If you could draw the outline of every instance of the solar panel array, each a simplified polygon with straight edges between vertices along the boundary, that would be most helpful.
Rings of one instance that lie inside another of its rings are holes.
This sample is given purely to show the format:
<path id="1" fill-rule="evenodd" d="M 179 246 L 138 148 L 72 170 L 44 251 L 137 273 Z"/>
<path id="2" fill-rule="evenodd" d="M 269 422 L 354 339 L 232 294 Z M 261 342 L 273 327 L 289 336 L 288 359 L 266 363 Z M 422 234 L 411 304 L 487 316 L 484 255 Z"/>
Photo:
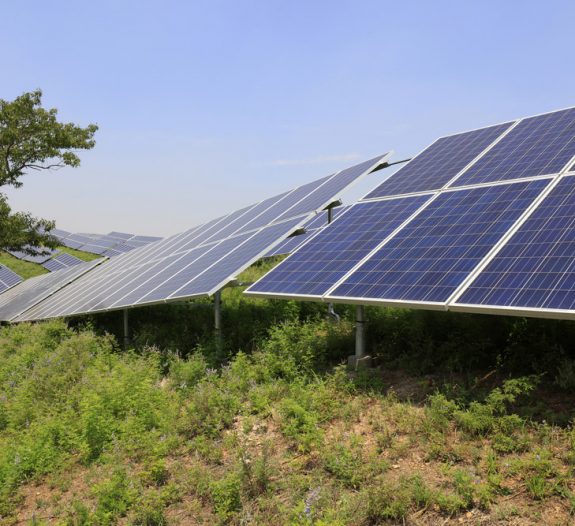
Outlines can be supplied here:
<path id="1" fill-rule="evenodd" d="M 31 284 L 29 279 L 21 288 L 25 301 L 20 301 L 17 286 L 12 294 L 16 309 L 9 300 L 3 310 L 0 302 L 0 320 L 23 321 L 106 311 L 212 295 L 223 287 L 242 271 L 311 219 L 333 201 L 346 188 L 384 163 L 389 156 L 387 154 L 213 220 L 171 237 L 153 242 L 144 236 L 135 236 L 127 240 L 141 243 L 145 245 L 88 268 L 85 263 L 47 275 L 55 278 L 53 284 L 45 275 Z M 72 234 L 64 238 L 74 243 L 85 242 L 86 234 Z M 113 232 L 108 235 L 125 244 L 125 236 L 121 233 Z M 86 268 L 86 272 L 71 277 L 75 269 L 82 270 Z"/>
<path id="2" fill-rule="evenodd" d="M 575 318 L 575 175 L 570 173 L 575 164 L 575 107 L 439 139 L 350 209 L 331 225 L 322 230 L 246 291 L 248 295 L 283 298 L 318 299 L 334 302 L 388 305 Z"/>
<path id="3" fill-rule="evenodd" d="M 0 264 L 0 294 L 17 285 L 22 282 L 22 278 L 17 274 L 7 267 Z"/>
<path id="4" fill-rule="evenodd" d="M 160 240 L 163 238 L 152 236 L 145 236 L 119 232 L 111 232 L 105 235 L 99 234 L 71 233 L 63 230 L 55 229 L 50 233 L 58 238 L 61 244 L 69 248 L 75 249 L 94 254 L 109 257 L 113 257 Z"/>

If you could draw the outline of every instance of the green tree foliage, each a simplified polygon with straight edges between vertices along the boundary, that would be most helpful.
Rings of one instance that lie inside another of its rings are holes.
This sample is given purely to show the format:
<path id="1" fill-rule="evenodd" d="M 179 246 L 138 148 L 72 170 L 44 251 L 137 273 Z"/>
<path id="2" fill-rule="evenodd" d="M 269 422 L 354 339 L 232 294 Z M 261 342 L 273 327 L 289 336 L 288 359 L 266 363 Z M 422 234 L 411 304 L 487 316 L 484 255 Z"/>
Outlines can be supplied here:
<path id="1" fill-rule="evenodd" d="M 31 170 L 53 170 L 67 166 L 76 167 L 81 164 L 76 151 L 92 149 L 95 145 L 94 136 L 98 126 L 91 124 L 84 128 L 71 123 L 64 123 L 57 121 L 57 109 L 46 109 L 42 107 L 42 91 L 36 90 L 24 94 L 11 101 L 0 99 L 0 187 L 5 186 L 21 187 L 21 177 Z M 12 212 L 5 196 L 0 193 L 0 249 L 23 250 L 33 254 L 39 251 L 29 247 L 56 247 L 56 239 L 48 233 L 55 227 L 53 222 L 35 218 L 29 214 Z"/>

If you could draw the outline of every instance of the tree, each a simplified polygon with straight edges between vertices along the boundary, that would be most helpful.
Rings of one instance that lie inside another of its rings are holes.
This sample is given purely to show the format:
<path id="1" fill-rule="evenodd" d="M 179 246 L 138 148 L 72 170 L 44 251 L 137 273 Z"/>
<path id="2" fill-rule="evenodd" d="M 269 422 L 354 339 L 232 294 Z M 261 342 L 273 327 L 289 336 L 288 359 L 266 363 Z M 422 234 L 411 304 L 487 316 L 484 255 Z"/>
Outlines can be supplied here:
<path id="1" fill-rule="evenodd" d="M 12 101 L 0 100 L 0 186 L 22 187 L 21 177 L 31 170 L 53 170 L 67 166 L 76 167 L 80 165 L 80 159 L 76 152 L 93 148 L 95 144 L 94 135 L 98 128 L 94 123 L 83 128 L 72 123 L 62 123 L 57 120 L 57 109 L 43 109 L 41 89 L 23 94 Z M 49 232 L 55 227 L 53 222 L 35 218 L 25 213 L 13 213 L 8 204 L 6 196 L 0 192 L 0 249 L 23 250 L 32 254 L 39 253 L 38 246 L 53 248 L 57 245 L 57 241 Z"/>

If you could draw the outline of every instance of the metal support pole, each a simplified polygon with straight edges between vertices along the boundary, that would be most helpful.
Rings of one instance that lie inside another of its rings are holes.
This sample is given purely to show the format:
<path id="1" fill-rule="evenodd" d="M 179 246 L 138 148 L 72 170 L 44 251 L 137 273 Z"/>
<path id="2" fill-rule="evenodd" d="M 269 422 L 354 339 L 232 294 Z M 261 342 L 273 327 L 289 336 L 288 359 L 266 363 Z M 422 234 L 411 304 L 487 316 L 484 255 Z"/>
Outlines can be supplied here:
<path id="1" fill-rule="evenodd" d="M 365 357 L 366 356 L 365 337 L 365 317 L 364 306 L 358 305 L 356 308 L 356 338 L 355 357 L 356 361 Z"/>
<path id="2" fill-rule="evenodd" d="M 328 303 L 328 315 L 333 319 L 338 322 L 340 321 L 340 317 L 335 310 L 333 303 L 329 302 L 331 303 Z M 333 207 L 329 207 L 327 210 L 327 222 L 329 225 L 332 221 L 333 217 Z"/>
<path id="3" fill-rule="evenodd" d="M 221 291 L 217 291 L 214 295 L 214 331 L 216 350 L 218 357 L 221 357 L 222 349 L 222 339 L 221 316 Z"/>
<path id="4" fill-rule="evenodd" d="M 124 309 L 123 312 L 123 340 L 124 350 L 126 350 L 129 346 L 130 342 L 129 335 L 129 324 L 128 309 Z"/>
<path id="5" fill-rule="evenodd" d="M 356 370 L 362 368 L 368 368 L 372 366 L 372 361 L 370 356 L 366 354 L 365 329 L 365 315 L 364 306 L 358 305 L 356 308 L 356 313 L 355 330 L 356 334 L 355 349 L 355 354 L 348 357 L 348 366 Z"/>

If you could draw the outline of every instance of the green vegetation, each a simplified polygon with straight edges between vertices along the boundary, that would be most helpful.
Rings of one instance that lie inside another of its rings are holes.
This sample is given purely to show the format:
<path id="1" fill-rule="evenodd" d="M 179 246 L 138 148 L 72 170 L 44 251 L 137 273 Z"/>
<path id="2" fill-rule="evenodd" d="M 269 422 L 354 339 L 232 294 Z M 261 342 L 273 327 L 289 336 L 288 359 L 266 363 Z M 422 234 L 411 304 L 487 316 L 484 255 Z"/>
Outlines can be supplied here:
<path id="1" fill-rule="evenodd" d="M 361 525 L 409 523 L 424 518 L 429 525 L 453 520 L 468 523 L 487 515 L 498 520 L 516 516 L 526 521 L 568 523 L 575 508 L 573 480 L 575 461 L 575 432 L 570 425 L 559 426 L 540 420 L 543 376 L 537 375 L 508 378 L 494 375 L 465 384 L 465 374 L 424 377 L 398 370 L 374 371 L 352 374 L 331 359 L 352 348 L 352 324 L 345 320 L 336 325 L 302 305 L 284 304 L 282 314 L 293 313 L 288 322 L 262 326 L 278 314 L 279 302 L 252 302 L 252 308 L 260 307 L 261 334 L 245 352 L 235 352 L 222 366 L 207 337 L 189 353 L 146 345 L 126 353 L 120 350 L 115 338 L 88 327 L 70 328 L 62 321 L 0 328 L 0 523 L 56 521 L 60 524 L 214 524 Z M 236 291 L 228 292 L 228 305 L 232 312 Z M 201 304 L 186 313 L 202 312 Z"/>
<path id="2" fill-rule="evenodd" d="M 33 263 L 21 260 L 8 253 L 0 251 L 0 264 L 4 265 L 25 279 L 44 274 L 49 272 L 40 265 Z"/>

